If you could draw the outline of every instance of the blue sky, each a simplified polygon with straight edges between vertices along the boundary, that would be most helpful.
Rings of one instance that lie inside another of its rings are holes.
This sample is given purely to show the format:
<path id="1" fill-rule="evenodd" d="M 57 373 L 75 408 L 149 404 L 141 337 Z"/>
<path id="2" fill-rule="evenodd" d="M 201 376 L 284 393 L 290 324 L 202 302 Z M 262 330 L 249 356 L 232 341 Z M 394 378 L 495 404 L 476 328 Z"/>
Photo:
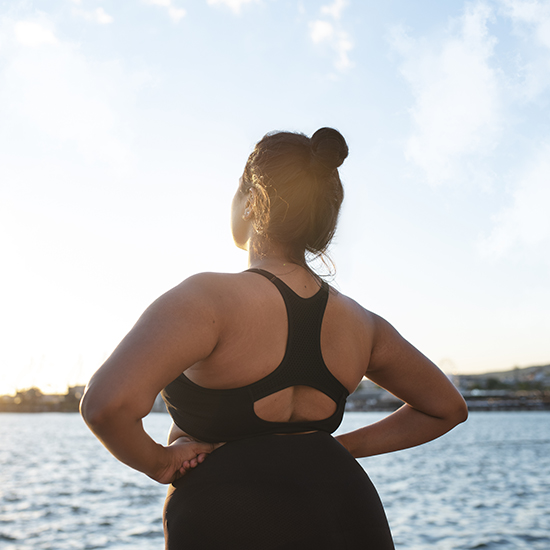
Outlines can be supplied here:
<path id="1" fill-rule="evenodd" d="M 87 0 L 0 2 L 0 207 L 1 299 L 0 393 L 35 384 L 47 391 L 63 391 L 66 385 L 86 381 L 154 298 L 191 274 L 202 271 L 238 271 L 246 268 L 246 254 L 233 247 L 229 231 L 229 205 L 248 153 L 265 132 L 280 129 L 312 133 L 321 126 L 336 126 L 347 138 L 351 154 L 341 170 L 346 194 L 340 225 L 331 254 L 338 270 L 333 284 L 385 318 L 448 373 L 470 373 L 547 363 L 550 359 L 550 109 L 550 2 L 531 0 L 455 1 L 137 0 L 122 2 Z"/>

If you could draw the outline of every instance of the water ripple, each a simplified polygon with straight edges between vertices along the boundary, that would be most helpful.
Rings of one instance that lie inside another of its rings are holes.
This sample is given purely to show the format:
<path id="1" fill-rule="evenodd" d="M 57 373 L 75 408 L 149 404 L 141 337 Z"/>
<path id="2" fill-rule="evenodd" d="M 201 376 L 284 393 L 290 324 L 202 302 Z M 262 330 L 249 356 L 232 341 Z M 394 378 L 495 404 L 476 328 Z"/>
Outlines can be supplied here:
<path id="1" fill-rule="evenodd" d="M 544 412 L 500 413 L 472 413 L 468 421 L 446 436 L 421 447 L 360 461 L 377 487 L 384 503 L 398 550 L 494 550 L 549 550 L 550 544 L 550 414 Z M 3 414 L 0 418 L 0 488 L 0 546 L 12 550 L 67 550 L 71 549 L 150 550 L 163 548 L 162 509 L 166 488 L 117 462 L 97 441 L 76 414 Z M 157 441 L 164 441 L 170 423 L 167 415 L 153 414 L 145 420 L 147 429 Z M 379 419 L 383 415 L 376 413 L 347 413 L 341 431 L 350 430 Z"/>

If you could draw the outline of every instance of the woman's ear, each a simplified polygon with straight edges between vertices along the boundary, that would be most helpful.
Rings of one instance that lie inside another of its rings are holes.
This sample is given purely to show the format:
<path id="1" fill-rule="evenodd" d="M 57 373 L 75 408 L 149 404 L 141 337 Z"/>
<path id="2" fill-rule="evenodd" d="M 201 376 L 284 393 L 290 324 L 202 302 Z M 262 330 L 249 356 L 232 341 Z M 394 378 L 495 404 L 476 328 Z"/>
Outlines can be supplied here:
<path id="1" fill-rule="evenodd" d="M 245 208 L 243 216 L 243 220 L 248 220 L 254 217 L 254 213 L 256 201 L 256 191 L 254 188 L 250 188 L 248 192 L 248 196 L 245 204 Z"/>

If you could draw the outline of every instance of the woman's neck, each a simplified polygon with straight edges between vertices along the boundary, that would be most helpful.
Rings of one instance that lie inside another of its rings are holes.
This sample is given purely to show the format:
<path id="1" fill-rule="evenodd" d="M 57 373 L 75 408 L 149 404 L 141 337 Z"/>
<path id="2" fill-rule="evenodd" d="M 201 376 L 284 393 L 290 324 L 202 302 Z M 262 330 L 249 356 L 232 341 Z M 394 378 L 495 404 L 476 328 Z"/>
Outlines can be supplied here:
<path id="1" fill-rule="evenodd" d="M 266 270 L 276 274 L 282 272 L 287 272 L 291 269 L 293 270 L 301 267 L 307 269 L 306 266 L 301 264 L 290 258 L 283 247 L 271 242 L 269 248 L 264 246 L 262 247 L 249 246 L 248 251 L 248 262 L 249 268 L 257 268 Z"/>

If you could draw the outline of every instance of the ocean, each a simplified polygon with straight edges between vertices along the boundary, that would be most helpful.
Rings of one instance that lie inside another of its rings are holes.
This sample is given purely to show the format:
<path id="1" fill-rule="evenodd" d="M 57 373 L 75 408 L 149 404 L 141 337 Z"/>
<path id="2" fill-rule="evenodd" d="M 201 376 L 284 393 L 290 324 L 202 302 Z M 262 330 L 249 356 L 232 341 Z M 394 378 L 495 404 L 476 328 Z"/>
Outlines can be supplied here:
<path id="1" fill-rule="evenodd" d="M 477 549 L 520 550 L 550 550 L 550 412 L 480 412 L 470 414 L 468 421 L 440 439 L 417 448 L 360 460 L 380 493 L 398 550 L 466 550 Z M 166 488 L 116 461 L 99 443 L 76 413 L 12 414 L 0 414 L 0 549 L 13 550 L 118 549 L 153 550 L 163 548 L 162 509 Z M 170 423 L 168 414 L 152 413 L 144 421 L 147 430 L 156 441 L 164 442 Z M 381 419 L 385 413 L 347 413 L 339 431 L 347 431 Z"/>

